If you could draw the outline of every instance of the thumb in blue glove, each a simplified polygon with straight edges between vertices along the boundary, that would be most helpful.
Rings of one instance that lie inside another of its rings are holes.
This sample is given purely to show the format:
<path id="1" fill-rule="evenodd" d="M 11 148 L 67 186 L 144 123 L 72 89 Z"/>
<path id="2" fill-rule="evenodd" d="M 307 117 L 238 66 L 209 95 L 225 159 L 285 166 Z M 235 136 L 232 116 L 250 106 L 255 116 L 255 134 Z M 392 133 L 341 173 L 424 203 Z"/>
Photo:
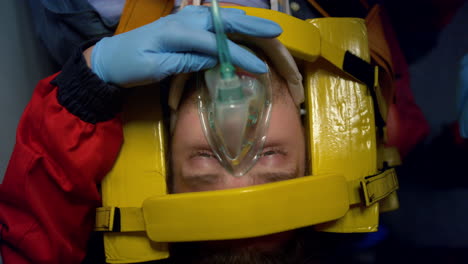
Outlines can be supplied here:
<path id="1" fill-rule="evenodd" d="M 181 73 L 193 72 L 214 67 L 217 62 L 217 55 L 216 42 L 210 9 L 205 6 L 188 6 L 178 13 L 167 16 L 152 23 L 122 34 L 102 39 L 93 48 L 91 56 L 91 68 L 102 80 L 124 87 L 129 87 L 157 82 L 170 75 Z M 247 15 L 242 10 L 230 8 L 221 8 L 221 14 L 226 32 L 243 34 L 258 37 L 270 38 L 278 36 L 282 31 L 278 24 L 268 20 Z M 266 65 L 253 54 L 230 41 L 228 44 L 234 64 L 252 73 L 263 73 L 267 71 Z"/>

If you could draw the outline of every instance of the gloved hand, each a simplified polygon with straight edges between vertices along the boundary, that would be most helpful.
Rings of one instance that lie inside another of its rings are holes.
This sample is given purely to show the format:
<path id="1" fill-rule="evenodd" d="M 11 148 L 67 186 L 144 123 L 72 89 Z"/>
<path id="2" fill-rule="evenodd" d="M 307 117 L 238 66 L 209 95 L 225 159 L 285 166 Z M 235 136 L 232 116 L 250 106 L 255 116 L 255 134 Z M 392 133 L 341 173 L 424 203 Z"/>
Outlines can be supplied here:
<path id="1" fill-rule="evenodd" d="M 459 119 L 460 133 L 463 138 L 468 138 L 468 53 L 462 58 L 460 66 L 459 87 L 459 101 L 458 105 L 459 115 Z"/>
<path id="2" fill-rule="evenodd" d="M 159 81 L 167 76 L 179 73 L 193 72 L 213 67 L 217 64 L 217 54 L 215 34 L 209 7 L 203 6 L 188 6 L 178 13 L 164 17 L 152 23 L 122 34 L 100 40 L 93 49 L 91 56 L 91 68 L 102 80 L 124 87 L 130 87 Z M 282 31 L 279 25 L 274 22 L 260 18 L 246 15 L 242 10 L 230 8 L 222 8 L 221 13 L 226 33 L 237 33 L 260 37 L 270 38 L 278 36 Z M 233 63 L 238 66 L 250 72 L 257 73 L 263 73 L 267 71 L 266 64 L 251 53 L 232 42 L 228 43 Z"/>

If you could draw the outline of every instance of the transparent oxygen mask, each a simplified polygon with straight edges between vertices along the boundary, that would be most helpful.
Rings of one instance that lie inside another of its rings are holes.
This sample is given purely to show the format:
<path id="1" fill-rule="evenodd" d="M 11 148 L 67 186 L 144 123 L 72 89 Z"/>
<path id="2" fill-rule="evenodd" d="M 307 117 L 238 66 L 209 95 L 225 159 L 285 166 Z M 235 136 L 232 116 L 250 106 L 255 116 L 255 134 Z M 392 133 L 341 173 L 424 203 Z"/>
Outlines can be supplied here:
<path id="1" fill-rule="evenodd" d="M 234 176 L 241 176 L 245 174 L 252 168 L 262 151 L 266 136 L 271 109 L 271 98 L 272 94 L 270 82 L 270 74 L 255 75 L 244 71 L 237 70 L 235 77 L 227 80 L 220 77 L 220 68 L 219 66 L 205 72 L 203 80 L 198 80 L 199 85 L 198 105 L 200 118 L 205 136 L 213 151 L 225 169 Z"/>
<path id="2" fill-rule="evenodd" d="M 242 176 L 253 166 L 262 150 L 265 141 L 271 107 L 271 90 L 269 74 L 255 75 L 236 69 L 232 64 L 219 6 L 217 0 L 213 0 L 211 9 L 218 53 L 219 66 L 205 72 L 204 77 L 205 82 L 202 82 L 199 98 L 199 112 L 204 134 L 213 151 L 225 169 L 235 176 Z"/>

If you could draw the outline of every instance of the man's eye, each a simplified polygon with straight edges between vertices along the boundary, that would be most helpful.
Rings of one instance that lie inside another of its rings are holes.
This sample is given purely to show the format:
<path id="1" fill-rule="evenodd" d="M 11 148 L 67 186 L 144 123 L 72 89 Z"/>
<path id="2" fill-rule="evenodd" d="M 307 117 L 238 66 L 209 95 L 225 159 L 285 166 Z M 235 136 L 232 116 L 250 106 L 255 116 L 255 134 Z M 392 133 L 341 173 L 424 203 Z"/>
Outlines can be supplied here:
<path id="1" fill-rule="evenodd" d="M 215 155 L 214 157 L 213 153 L 205 151 L 201 151 L 197 153 L 197 156 L 205 158 L 215 158 Z"/>
<path id="2" fill-rule="evenodd" d="M 283 155 L 287 154 L 283 150 L 274 148 L 275 149 L 269 149 L 263 152 L 261 156 L 269 156 L 279 154 Z"/>
<path id="3" fill-rule="evenodd" d="M 267 156 L 276 154 L 278 153 L 274 150 L 269 150 L 267 151 L 263 153 L 262 152 L 262 156 Z"/>
<path id="4" fill-rule="evenodd" d="M 211 151 L 207 150 L 196 150 L 192 152 L 189 157 L 190 159 L 197 158 L 216 158 L 214 154 Z"/>

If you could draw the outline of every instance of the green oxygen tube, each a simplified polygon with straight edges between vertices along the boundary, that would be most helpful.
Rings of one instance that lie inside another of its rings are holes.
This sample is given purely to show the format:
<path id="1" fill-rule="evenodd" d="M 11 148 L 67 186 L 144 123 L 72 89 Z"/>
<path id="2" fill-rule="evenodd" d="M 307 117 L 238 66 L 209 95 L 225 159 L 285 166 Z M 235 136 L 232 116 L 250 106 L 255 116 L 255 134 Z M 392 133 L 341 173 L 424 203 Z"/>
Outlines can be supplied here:
<path id="1" fill-rule="evenodd" d="M 233 99 L 234 100 L 240 100 L 244 97 L 239 79 L 237 75 L 234 67 L 231 62 L 231 58 L 229 50 L 227 43 L 227 37 L 225 33 L 220 12 L 218 1 L 214 0 L 211 7 L 214 27 L 215 31 L 218 54 L 220 65 L 221 82 L 218 88 L 218 98 L 224 101 Z"/>
<path id="2" fill-rule="evenodd" d="M 210 123 L 215 132 L 221 140 L 222 150 L 234 163 L 239 163 L 238 159 L 243 149 L 243 144 L 246 128 L 248 124 L 249 110 L 249 101 L 244 94 L 241 81 L 236 73 L 236 69 L 231 62 L 231 58 L 228 46 L 228 42 L 226 34 L 225 34 L 218 1 L 214 0 L 211 7 L 219 59 L 219 76 L 216 82 L 216 90 L 214 102 L 214 116 Z"/>
<path id="3" fill-rule="evenodd" d="M 219 8 L 218 1 L 213 0 L 211 10 L 219 59 L 217 66 L 204 72 L 204 85 L 201 85 L 198 100 L 199 115 L 204 134 L 213 152 L 222 166 L 233 176 L 238 177 L 245 175 L 255 164 L 262 153 L 267 131 L 271 109 L 271 86 L 269 72 L 259 75 L 246 72 L 233 66 L 229 48 L 229 41 L 224 31 L 223 21 L 221 17 L 223 9 Z"/>

